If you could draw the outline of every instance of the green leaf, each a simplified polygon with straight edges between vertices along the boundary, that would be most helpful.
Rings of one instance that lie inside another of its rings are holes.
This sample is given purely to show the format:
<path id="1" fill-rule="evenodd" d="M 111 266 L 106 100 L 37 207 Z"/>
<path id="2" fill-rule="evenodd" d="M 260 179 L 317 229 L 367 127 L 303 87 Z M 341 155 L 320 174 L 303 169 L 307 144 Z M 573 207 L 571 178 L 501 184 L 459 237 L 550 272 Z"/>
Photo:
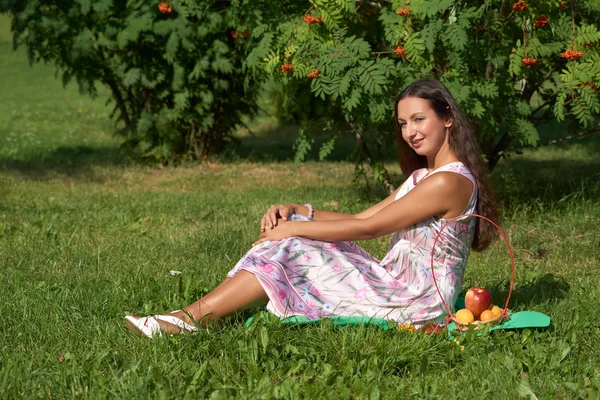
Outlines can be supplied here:
<path id="1" fill-rule="evenodd" d="M 420 32 L 415 32 L 410 36 L 405 45 L 406 56 L 409 60 L 414 62 L 418 62 L 423 60 L 423 54 L 426 48 L 424 41 L 420 37 Z"/>
<path id="2" fill-rule="evenodd" d="M 177 32 L 172 32 L 166 44 L 166 57 L 165 57 L 169 62 L 173 62 L 176 56 L 177 51 L 179 47 L 179 38 Z"/>
<path id="3" fill-rule="evenodd" d="M 174 107 L 176 111 L 183 111 L 186 107 L 188 104 L 188 100 L 189 94 L 187 91 L 183 91 L 185 92 L 176 93 L 174 97 Z"/>
<path id="4" fill-rule="evenodd" d="M 536 144 L 539 140 L 539 134 L 532 122 L 526 119 L 518 118 L 512 123 L 511 132 L 514 137 L 518 139 L 521 145 L 526 146 L 532 146 Z"/>
<path id="5" fill-rule="evenodd" d="M 90 13 L 92 4 L 91 0 L 77 0 L 77 3 L 79 3 L 81 8 L 81 13 L 84 15 L 86 15 Z"/>
<path id="6" fill-rule="evenodd" d="M 113 0 L 94 0 L 94 2 L 92 5 L 93 10 L 98 13 L 103 13 L 109 11 L 113 5 Z"/>
<path id="7" fill-rule="evenodd" d="M 443 26 L 443 19 L 438 19 L 431 22 L 424 27 L 421 31 L 421 35 L 425 45 L 428 52 L 433 52 L 435 47 L 435 42 L 437 38 L 438 34 L 441 30 Z"/>
<path id="8" fill-rule="evenodd" d="M 521 75 L 522 61 L 524 54 L 524 49 L 521 47 L 516 47 L 511 53 L 509 57 L 509 72 L 513 77 L 517 77 Z"/>
<path id="9" fill-rule="evenodd" d="M 319 151 L 319 160 L 324 160 L 332 151 L 335 146 L 336 137 L 334 136 L 323 143 Z"/>
<path id="10" fill-rule="evenodd" d="M 312 148 L 312 144 L 314 143 L 314 139 L 308 137 L 307 135 L 306 128 L 302 128 L 299 136 L 296 141 L 294 145 L 295 150 L 296 150 L 294 158 L 294 162 L 297 163 L 303 162 L 308 153 Z"/>
<path id="11" fill-rule="evenodd" d="M 444 36 L 452 48 L 458 51 L 464 50 L 466 46 L 468 41 L 468 37 L 466 31 L 458 24 L 451 24 L 445 29 Z"/>
<path id="12" fill-rule="evenodd" d="M 125 74 L 122 81 L 124 86 L 126 87 L 130 87 L 134 85 L 140 80 L 141 72 L 139 68 L 133 68 L 129 70 L 125 73 Z"/>

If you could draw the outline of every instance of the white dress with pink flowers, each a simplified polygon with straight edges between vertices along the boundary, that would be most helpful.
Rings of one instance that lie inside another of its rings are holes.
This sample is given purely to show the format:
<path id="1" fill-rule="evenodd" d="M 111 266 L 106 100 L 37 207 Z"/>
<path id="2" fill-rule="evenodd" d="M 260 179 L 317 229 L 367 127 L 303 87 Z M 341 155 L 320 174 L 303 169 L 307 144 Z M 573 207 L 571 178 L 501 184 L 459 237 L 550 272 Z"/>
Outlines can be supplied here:
<path id="1" fill-rule="evenodd" d="M 359 316 L 394 320 L 398 323 L 410 323 L 418 327 L 430 322 L 442 323 L 446 312 L 434 284 L 431 267 L 431 253 L 434 240 L 441 228 L 447 221 L 439 218 L 431 218 L 394 233 L 387 253 L 381 261 L 369 254 L 354 242 L 324 242 L 298 237 L 293 237 L 278 241 L 266 242 L 252 248 L 227 275 L 232 278 L 239 270 L 247 270 L 256 276 L 270 299 L 267 306 L 268 311 L 282 318 L 297 315 L 315 319 L 337 316 Z M 434 273 L 438 286 L 448 305 L 453 305 L 462 287 L 463 276 L 469 255 L 476 221 L 474 217 L 461 217 L 446 227 L 436 245 L 434 260 Z M 428 175 L 444 171 L 461 174 L 473 182 L 474 190 L 469 203 L 463 214 L 476 213 L 477 188 L 474 178 L 461 162 L 454 162 L 441 167 Z M 403 184 L 396 197 L 396 201 L 414 188 L 427 174 L 427 169 L 418 169 Z M 291 220 L 310 220 L 306 216 L 294 215 Z"/>

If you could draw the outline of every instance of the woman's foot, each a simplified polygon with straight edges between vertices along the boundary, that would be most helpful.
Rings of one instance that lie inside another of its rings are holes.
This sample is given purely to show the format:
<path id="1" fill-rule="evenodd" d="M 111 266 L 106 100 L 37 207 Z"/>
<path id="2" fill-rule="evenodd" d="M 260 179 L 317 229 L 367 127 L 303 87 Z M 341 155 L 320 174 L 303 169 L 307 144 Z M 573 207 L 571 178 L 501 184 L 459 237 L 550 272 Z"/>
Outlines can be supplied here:
<path id="1" fill-rule="evenodd" d="M 129 316 L 125 316 L 125 323 L 130 331 L 140 336 L 146 336 L 151 338 L 165 334 L 170 335 L 179 334 L 187 332 L 197 332 L 197 327 L 186 322 L 183 319 L 189 320 L 189 318 L 182 318 L 181 313 L 179 310 L 167 315 L 158 315 L 145 317 Z"/>

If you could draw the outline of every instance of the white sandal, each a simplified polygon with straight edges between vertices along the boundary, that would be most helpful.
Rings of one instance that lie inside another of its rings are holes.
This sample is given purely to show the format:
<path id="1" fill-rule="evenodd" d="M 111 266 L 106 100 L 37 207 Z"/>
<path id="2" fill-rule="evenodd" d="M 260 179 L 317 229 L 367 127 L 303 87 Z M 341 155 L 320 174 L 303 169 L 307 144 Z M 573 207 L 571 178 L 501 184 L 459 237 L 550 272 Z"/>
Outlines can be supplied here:
<path id="1" fill-rule="evenodd" d="M 150 338 L 158 336 L 162 336 L 163 332 L 158 321 L 166 322 L 176 326 L 178 328 L 183 331 L 194 332 L 199 331 L 196 327 L 191 325 L 172 315 L 157 315 L 153 316 L 143 317 L 127 316 L 124 318 L 127 326 L 130 331 L 140 336 L 146 336 Z"/>

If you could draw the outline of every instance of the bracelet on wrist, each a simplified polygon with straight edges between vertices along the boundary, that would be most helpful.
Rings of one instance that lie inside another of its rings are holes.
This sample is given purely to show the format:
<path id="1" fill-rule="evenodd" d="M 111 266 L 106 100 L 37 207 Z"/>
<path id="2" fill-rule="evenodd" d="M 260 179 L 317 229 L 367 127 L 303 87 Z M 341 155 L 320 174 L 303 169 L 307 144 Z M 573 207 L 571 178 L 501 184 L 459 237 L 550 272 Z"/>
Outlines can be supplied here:
<path id="1" fill-rule="evenodd" d="M 308 210 L 308 215 L 306 215 L 310 218 L 314 218 L 314 210 L 311 204 L 304 204 L 304 205 Z"/>

